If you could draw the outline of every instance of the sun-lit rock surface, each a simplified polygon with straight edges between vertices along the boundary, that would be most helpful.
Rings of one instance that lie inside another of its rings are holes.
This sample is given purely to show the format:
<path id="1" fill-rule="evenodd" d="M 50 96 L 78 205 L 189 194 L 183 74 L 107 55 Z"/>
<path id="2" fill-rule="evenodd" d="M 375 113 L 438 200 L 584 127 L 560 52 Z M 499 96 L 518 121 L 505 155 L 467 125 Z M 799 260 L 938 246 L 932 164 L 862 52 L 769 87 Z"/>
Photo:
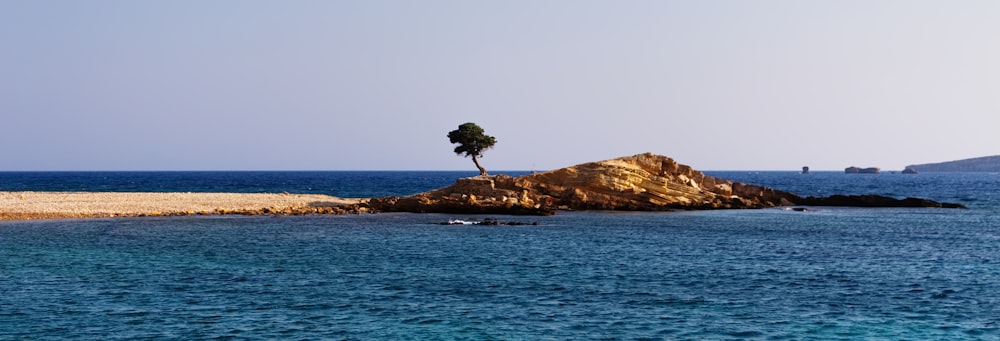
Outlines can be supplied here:
<path id="1" fill-rule="evenodd" d="M 783 200 L 795 195 L 754 185 L 739 183 L 706 175 L 686 165 L 680 164 L 668 157 L 648 153 L 627 157 L 583 164 L 553 171 L 516 178 L 515 182 L 521 187 L 527 189 L 536 195 L 554 198 L 558 205 L 576 209 L 641 210 L 743 208 L 757 208 L 791 204 Z"/>

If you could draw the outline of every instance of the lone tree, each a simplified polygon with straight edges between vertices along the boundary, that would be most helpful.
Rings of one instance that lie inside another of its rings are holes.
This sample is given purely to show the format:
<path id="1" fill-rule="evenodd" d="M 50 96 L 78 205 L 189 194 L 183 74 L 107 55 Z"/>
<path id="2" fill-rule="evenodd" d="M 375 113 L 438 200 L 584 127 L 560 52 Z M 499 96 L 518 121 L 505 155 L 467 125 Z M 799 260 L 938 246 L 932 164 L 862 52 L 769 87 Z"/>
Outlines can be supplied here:
<path id="1" fill-rule="evenodd" d="M 481 175 L 487 175 L 486 169 L 480 165 L 477 158 L 481 156 L 484 151 L 491 148 L 495 145 L 496 141 L 493 136 L 485 135 L 483 128 L 474 123 L 470 122 L 459 125 L 459 128 L 448 133 L 448 137 L 453 144 L 460 144 L 453 150 L 458 156 L 464 153 L 466 157 L 471 156 L 475 165 L 479 170 Z"/>

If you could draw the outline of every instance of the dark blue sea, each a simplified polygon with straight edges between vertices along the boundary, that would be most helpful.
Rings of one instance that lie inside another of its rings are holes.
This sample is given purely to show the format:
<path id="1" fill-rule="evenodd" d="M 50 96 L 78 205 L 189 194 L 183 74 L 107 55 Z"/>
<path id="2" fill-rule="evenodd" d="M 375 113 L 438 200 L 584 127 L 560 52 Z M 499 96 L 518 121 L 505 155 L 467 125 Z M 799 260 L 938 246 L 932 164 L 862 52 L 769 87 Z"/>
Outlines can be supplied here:
<path id="1" fill-rule="evenodd" d="M 633 213 L 611 212 L 565 212 L 543 217 L 495 217 L 507 221 L 538 222 L 538 226 L 443 226 L 435 223 L 456 219 L 476 221 L 488 216 L 398 214 L 274 217 L 210 216 L 0 222 L 0 339 L 77 339 L 512 340 L 810 339 L 961 340 L 1000 339 L 1000 173 L 944 173 L 852 175 L 830 172 L 707 172 L 713 175 L 808 195 L 879 194 L 900 197 L 914 196 L 964 204 L 970 209 L 814 208 L 804 212 L 781 209 Z M 286 192 L 358 197 L 411 194 L 447 185 L 468 172 L 132 172 L 26 173 L 0 173 L 0 190 L 73 191 Z"/>

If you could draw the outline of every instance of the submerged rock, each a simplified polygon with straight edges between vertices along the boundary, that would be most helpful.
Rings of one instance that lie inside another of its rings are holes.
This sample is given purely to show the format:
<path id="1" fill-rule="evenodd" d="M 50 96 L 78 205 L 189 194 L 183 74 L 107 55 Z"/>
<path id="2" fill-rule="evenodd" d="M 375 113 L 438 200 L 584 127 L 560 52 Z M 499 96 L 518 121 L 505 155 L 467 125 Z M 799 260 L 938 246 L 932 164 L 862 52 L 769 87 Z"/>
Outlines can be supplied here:
<path id="1" fill-rule="evenodd" d="M 472 225 L 495 226 L 520 226 L 531 225 L 536 226 L 541 225 L 537 222 L 530 223 L 517 221 L 501 221 L 497 219 L 493 218 L 487 218 L 480 221 L 449 220 L 449 221 L 439 223 L 439 225 Z"/>
<path id="2" fill-rule="evenodd" d="M 834 195 L 827 197 L 810 197 L 804 198 L 799 201 L 800 205 L 817 206 L 839 206 L 862 207 L 919 207 L 960 208 L 966 208 L 962 205 L 949 203 L 941 203 L 926 199 L 916 198 L 912 198 L 898 199 L 890 197 L 875 195 Z"/>

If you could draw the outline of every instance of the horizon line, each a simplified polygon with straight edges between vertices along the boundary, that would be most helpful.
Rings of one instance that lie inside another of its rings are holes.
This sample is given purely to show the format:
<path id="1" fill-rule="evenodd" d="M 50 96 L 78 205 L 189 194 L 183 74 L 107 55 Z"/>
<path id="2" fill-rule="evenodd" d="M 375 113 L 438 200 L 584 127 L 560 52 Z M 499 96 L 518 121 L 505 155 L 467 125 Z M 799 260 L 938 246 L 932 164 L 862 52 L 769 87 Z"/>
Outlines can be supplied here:
<path id="1" fill-rule="evenodd" d="M 26 173 L 35 172 L 62 172 L 71 173 L 76 172 L 80 173 L 93 172 L 459 172 L 478 173 L 478 170 L 438 169 L 176 169 L 172 170 L 156 169 L 135 169 L 131 170 L 113 169 L 57 170 L 0 170 L 0 173 L 11 173 L 22 172 Z M 705 172 L 789 172 L 802 173 L 802 169 L 707 169 L 705 170 L 695 169 L 696 171 Z M 563 167 L 561 168 L 542 170 L 525 170 L 505 169 L 490 171 L 490 173 L 515 172 L 546 172 L 569 167 Z M 810 169 L 810 172 L 844 172 L 844 169 Z M 903 170 L 883 170 L 882 173 L 898 172 Z"/>

